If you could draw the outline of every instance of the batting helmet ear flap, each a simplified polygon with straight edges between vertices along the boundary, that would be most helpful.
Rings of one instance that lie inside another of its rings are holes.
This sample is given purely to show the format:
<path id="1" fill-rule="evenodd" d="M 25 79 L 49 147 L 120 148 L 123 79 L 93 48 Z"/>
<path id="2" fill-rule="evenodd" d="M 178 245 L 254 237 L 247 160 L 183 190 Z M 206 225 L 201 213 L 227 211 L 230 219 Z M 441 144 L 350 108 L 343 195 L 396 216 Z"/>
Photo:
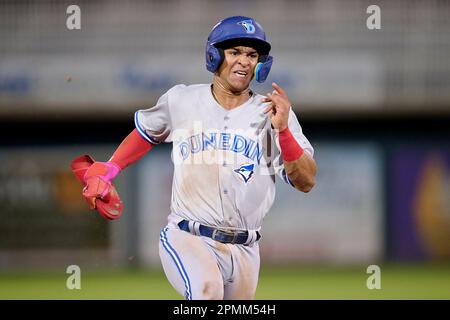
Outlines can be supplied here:
<path id="1" fill-rule="evenodd" d="M 208 41 L 206 51 L 206 66 L 208 71 L 215 73 L 223 61 L 224 57 L 224 53 L 222 49 L 218 48 L 217 48 Z"/>
<path id="2" fill-rule="evenodd" d="M 261 83 L 265 81 L 266 80 L 271 68 L 273 61 L 273 60 L 272 56 L 267 55 L 269 56 L 263 56 L 259 59 L 260 63 L 259 61 L 255 67 L 254 76 L 257 82 Z"/>

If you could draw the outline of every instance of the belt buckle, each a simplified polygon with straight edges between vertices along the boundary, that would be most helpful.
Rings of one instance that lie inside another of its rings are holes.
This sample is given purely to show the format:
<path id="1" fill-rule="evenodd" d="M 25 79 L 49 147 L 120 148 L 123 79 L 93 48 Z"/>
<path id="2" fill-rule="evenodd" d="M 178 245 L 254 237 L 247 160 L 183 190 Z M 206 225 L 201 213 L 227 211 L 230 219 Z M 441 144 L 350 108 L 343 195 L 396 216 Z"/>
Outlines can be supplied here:
<path id="1" fill-rule="evenodd" d="M 229 241 L 228 243 L 234 244 L 236 240 L 238 233 L 236 232 L 222 230 L 216 229 L 215 228 L 212 234 L 211 238 L 216 241 L 220 242 L 224 243 L 223 242 L 216 239 L 216 236 L 218 232 L 220 232 L 226 235 L 234 237 L 233 238 L 230 243 Z M 227 243 L 226 241 L 225 243 Z"/>

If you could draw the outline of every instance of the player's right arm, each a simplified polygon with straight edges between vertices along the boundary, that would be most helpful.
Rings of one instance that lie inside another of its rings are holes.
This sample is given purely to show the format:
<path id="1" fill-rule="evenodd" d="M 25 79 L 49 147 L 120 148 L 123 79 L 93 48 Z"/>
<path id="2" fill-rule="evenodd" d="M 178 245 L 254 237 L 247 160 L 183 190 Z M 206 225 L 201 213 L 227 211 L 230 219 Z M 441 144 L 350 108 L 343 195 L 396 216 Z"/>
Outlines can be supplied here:
<path id="1" fill-rule="evenodd" d="M 94 162 L 87 170 L 84 176 L 85 186 L 83 190 L 83 195 L 90 205 L 91 208 L 95 208 L 95 199 L 105 197 L 109 192 L 111 185 L 111 181 L 126 167 L 142 158 L 147 152 L 151 150 L 154 145 L 146 140 L 138 133 L 137 129 L 134 129 L 122 142 L 116 150 L 110 160 L 106 162 Z"/>
<path id="2" fill-rule="evenodd" d="M 83 192 L 83 196 L 88 199 L 88 203 L 95 203 L 95 199 L 104 197 L 108 192 L 112 181 L 123 169 L 142 158 L 153 146 L 160 143 L 170 141 L 169 137 L 171 130 L 170 122 L 171 117 L 169 109 L 169 93 L 174 90 L 171 89 L 160 97 L 155 105 L 147 109 L 138 110 L 134 116 L 134 120 L 136 128 L 124 139 L 108 162 L 96 162 L 87 170 L 84 179 L 86 186 Z"/>
<path id="3" fill-rule="evenodd" d="M 108 162 L 94 162 L 90 156 L 83 156 L 73 160 L 78 163 L 72 165 L 72 168 L 80 181 L 84 184 L 83 195 L 89 204 L 91 208 L 96 208 L 100 213 L 108 218 L 117 218 L 121 214 L 110 214 L 109 209 L 112 213 L 116 208 L 121 208 L 121 201 L 111 181 L 125 168 L 140 159 L 157 144 L 171 141 L 170 135 L 172 130 L 171 123 L 171 115 L 169 105 L 169 94 L 185 86 L 175 86 L 160 97 L 155 105 L 147 109 L 138 110 L 135 114 L 134 118 L 136 127 L 122 142 L 116 150 Z M 104 210 L 104 202 L 109 206 Z"/>

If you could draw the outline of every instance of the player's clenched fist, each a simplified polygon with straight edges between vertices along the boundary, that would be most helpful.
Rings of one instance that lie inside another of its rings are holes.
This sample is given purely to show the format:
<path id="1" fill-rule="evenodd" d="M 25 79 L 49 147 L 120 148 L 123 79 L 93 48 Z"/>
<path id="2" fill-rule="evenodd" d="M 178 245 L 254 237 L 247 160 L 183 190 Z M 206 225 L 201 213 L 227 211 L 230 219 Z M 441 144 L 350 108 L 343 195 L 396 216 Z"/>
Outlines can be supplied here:
<path id="1" fill-rule="evenodd" d="M 120 167 L 113 163 L 109 162 L 95 162 L 89 155 L 83 155 L 73 160 L 71 164 L 72 170 L 80 182 L 84 185 L 83 194 L 84 199 L 87 201 L 91 209 L 96 209 L 101 215 L 110 220 L 120 218 L 123 207 L 122 201 L 121 200 L 112 181 L 117 175 L 121 171 Z"/>
<path id="2" fill-rule="evenodd" d="M 263 102 L 271 102 L 269 106 L 264 110 L 264 113 L 269 113 L 269 114 L 273 127 L 281 131 L 288 127 L 289 111 L 290 113 L 291 104 L 284 90 L 276 83 L 271 83 L 274 91 L 266 95 L 268 96 L 262 99 Z"/>
<path id="3" fill-rule="evenodd" d="M 96 208 L 96 198 L 104 199 L 109 193 L 111 188 L 111 182 L 117 175 L 120 171 L 120 167 L 119 167 L 113 163 L 107 162 L 96 162 L 91 166 L 89 167 L 84 176 L 84 180 L 86 184 L 83 190 L 83 196 L 89 204 L 92 210 Z"/>

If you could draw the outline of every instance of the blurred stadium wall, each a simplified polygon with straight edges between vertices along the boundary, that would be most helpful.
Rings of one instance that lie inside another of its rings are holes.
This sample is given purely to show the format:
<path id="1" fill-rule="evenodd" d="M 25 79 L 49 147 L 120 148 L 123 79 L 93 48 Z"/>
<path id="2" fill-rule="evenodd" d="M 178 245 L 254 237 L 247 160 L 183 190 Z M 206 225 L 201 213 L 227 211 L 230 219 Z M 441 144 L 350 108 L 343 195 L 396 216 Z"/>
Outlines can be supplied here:
<path id="1" fill-rule="evenodd" d="M 252 87 L 261 94 L 268 92 L 271 81 L 276 81 L 286 89 L 305 133 L 314 145 L 319 169 L 316 189 L 306 195 L 294 191 L 280 182 L 275 205 L 266 218 L 261 242 L 262 260 L 273 263 L 375 263 L 381 261 L 448 261 L 450 257 L 450 36 L 450 3 L 445 1 L 236 1 L 172 1 L 7 1 L 0 2 L 0 270 L 36 268 L 58 268 L 72 264 L 95 266 L 158 266 L 157 241 L 169 210 L 172 173 L 170 146 L 158 146 L 140 162 L 123 173 L 116 183 L 125 201 L 124 217 L 119 221 L 107 222 L 89 211 L 81 199 L 81 187 L 69 172 L 70 159 L 87 152 L 104 162 L 133 126 L 133 111 L 154 105 L 157 98 L 173 85 L 210 82 L 211 76 L 204 67 L 205 40 L 212 26 L 226 16 L 240 14 L 254 17 L 264 26 L 273 47 L 274 65 L 267 84 Z M 375 3 L 381 7 L 381 30 L 370 30 L 366 27 L 367 7 Z M 81 8 L 81 30 L 68 30 L 66 7 L 75 3 Z"/>

